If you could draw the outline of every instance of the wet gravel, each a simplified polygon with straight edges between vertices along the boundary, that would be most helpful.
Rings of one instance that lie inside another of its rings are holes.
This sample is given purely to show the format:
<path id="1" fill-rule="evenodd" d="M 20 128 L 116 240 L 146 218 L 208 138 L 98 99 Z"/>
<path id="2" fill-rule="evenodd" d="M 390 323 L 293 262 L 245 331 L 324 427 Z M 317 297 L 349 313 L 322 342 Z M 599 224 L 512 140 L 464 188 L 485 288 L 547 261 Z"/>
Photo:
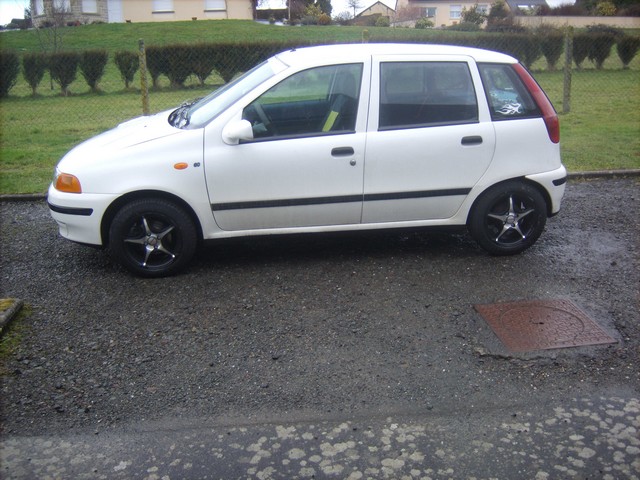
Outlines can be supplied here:
<path id="1" fill-rule="evenodd" d="M 193 265 L 181 276 L 156 280 L 137 279 L 111 263 L 106 253 L 61 240 L 44 202 L 1 202 L 0 207 L 0 262 L 1 296 L 20 298 L 28 305 L 28 314 L 15 325 L 22 336 L 15 351 L 2 360 L 2 434 L 43 434 L 68 431 L 97 432 L 134 422 L 178 418 L 266 419 L 272 416 L 299 418 L 419 411 L 464 412 L 520 401 L 535 401 L 536 396 L 571 397 L 597 390 L 637 392 L 640 385 L 640 338 L 638 241 L 640 200 L 637 178 L 576 181 L 569 184 L 561 215 L 549 220 L 545 233 L 534 247 L 522 255 L 504 258 L 487 256 L 466 234 L 427 232 L 390 232 L 261 238 L 220 242 L 202 249 Z M 494 302 L 538 299 L 570 299 L 619 341 L 616 345 L 557 350 L 516 355 L 506 354 L 472 305 Z"/>

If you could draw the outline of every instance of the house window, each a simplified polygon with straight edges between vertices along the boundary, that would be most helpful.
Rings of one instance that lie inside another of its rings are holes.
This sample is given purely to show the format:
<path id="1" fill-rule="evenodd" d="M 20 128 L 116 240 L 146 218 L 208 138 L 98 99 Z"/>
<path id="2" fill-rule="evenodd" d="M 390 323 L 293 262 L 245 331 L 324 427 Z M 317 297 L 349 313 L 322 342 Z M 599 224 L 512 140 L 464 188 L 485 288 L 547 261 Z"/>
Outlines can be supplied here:
<path id="1" fill-rule="evenodd" d="M 450 18 L 455 19 L 459 19 L 461 18 L 462 10 L 462 6 L 460 5 L 450 5 Z"/>
<path id="2" fill-rule="evenodd" d="M 97 0 L 82 0 L 82 12 L 85 13 L 93 14 L 97 14 L 98 12 Z"/>
<path id="3" fill-rule="evenodd" d="M 55 9 L 55 11 L 60 12 L 70 12 L 71 10 L 70 0 L 54 0 L 53 5 Z"/>
<path id="4" fill-rule="evenodd" d="M 489 5 L 476 5 L 476 12 L 486 15 L 488 15 L 489 11 Z"/>
<path id="5" fill-rule="evenodd" d="M 44 15 L 44 0 L 36 0 L 34 4 L 34 8 L 35 10 L 34 14 L 37 15 Z"/>
<path id="6" fill-rule="evenodd" d="M 153 13 L 159 13 L 172 12 L 174 11 L 173 4 L 173 0 L 153 0 Z"/>
<path id="7" fill-rule="evenodd" d="M 436 14 L 436 7 L 425 7 L 427 8 L 423 8 L 422 15 L 424 17 L 431 18 L 435 18 Z"/>
<path id="8" fill-rule="evenodd" d="M 205 0 L 205 11 L 215 11 L 226 10 L 226 0 Z"/>

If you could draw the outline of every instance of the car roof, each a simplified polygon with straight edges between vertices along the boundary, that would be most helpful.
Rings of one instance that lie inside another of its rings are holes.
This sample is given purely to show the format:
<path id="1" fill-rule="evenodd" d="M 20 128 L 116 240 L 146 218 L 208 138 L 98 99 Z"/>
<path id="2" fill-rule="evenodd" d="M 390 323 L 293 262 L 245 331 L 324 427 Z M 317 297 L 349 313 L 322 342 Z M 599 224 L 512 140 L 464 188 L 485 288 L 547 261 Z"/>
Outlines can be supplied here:
<path id="1" fill-rule="evenodd" d="M 328 61 L 334 61 L 338 63 L 342 61 L 354 61 L 354 59 L 377 55 L 455 55 L 472 57 L 476 62 L 499 63 L 517 63 L 516 58 L 497 52 L 474 48 L 448 45 L 399 43 L 366 43 L 364 44 L 336 44 L 298 48 L 283 52 L 277 55 L 278 59 L 290 66 L 297 66 L 317 63 L 322 64 Z"/>

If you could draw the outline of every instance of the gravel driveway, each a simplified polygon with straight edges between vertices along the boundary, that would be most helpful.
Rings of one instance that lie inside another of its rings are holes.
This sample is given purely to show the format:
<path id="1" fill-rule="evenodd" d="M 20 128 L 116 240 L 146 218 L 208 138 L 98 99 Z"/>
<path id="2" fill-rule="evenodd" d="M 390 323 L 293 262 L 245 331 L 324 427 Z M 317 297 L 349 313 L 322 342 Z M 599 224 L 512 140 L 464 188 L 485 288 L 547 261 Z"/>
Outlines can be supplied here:
<path id="1" fill-rule="evenodd" d="M 640 337 L 638 244 L 640 200 L 637 178 L 570 182 L 561 214 L 549 221 L 545 232 L 535 246 L 520 256 L 502 258 L 485 255 L 467 235 L 429 232 L 397 232 L 260 238 L 228 241 L 204 247 L 189 271 L 177 277 L 153 280 L 135 278 L 111 263 L 104 252 L 69 243 L 59 237 L 44 202 L 1 202 L 0 258 L 2 297 L 19 297 L 30 307 L 30 314 L 19 322 L 23 337 L 15 353 L 2 362 L 2 434 L 98 433 L 135 422 L 202 417 L 246 421 L 288 417 L 293 418 L 445 411 L 455 416 L 520 402 L 570 398 L 602 391 L 638 398 L 640 383 Z M 557 350 L 517 355 L 502 354 L 491 331 L 474 310 L 473 304 L 531 299 L 570 299 L 619 341 L 615 345 Z"/>

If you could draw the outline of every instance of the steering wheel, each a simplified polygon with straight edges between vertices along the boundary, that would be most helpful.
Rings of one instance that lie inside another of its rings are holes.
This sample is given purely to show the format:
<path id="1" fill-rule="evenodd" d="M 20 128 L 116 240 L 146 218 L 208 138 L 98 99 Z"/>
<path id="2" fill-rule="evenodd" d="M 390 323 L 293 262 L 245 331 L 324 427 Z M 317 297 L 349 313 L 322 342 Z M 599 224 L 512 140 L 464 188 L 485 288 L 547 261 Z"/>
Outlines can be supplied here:
<path id="1" fill-rule="evenodd" d="M 266 130 L 271 136 L 277 134 L 277 133 L 272 123 L 266 114 L 261 104 L 256 102 L 252 105 L 254 109 L 261 121 L 263 125 Z"/>

